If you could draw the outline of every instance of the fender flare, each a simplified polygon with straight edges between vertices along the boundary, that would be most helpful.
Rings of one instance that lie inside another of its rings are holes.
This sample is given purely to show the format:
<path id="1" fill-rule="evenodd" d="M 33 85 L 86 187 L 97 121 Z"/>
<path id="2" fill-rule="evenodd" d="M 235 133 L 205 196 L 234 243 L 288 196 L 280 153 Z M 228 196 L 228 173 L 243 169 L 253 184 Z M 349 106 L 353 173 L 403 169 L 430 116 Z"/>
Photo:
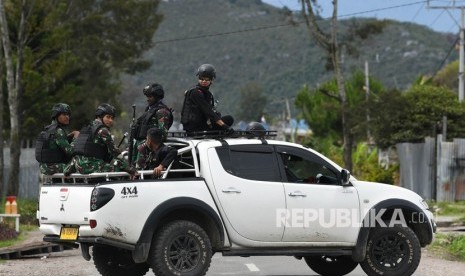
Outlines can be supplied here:
<path id="1" fill-rule="evenodd" d="M 213 208 L 204 202 L 195 198 L 185 197 L 176 197 L 178 198 L 173 198 L 166 201 L 157 206 L 151 213 L 147 219 L 138 240 L 132 253 L 132 257 L 136 263 L 141 263 L 147 260 L 154 233 L 156 228 L 160 227 L 160 221 L 170 212 L 180 209 L 186 209 L 193 210 L 207 216 L 214 222 L 219 234 L 221 243 L 224 244 L 224 231 L 223 224 L 217 212 L 215 212 Z"/>
<path id="2" fill-rule="evenodd" d="M 352 259 L 356 262 L 361 262 L 365 259 L 366 253 L 366 247 L 371 227 L 370 223 L 370 213 L 366 214 L 363 220 L 354 250 L 352 254 Z M 387 199 L 376 204 L 370 209 L 372 210 L 374 209 L 376 213 L 383 209 L 393 209 L 398 208 L 410 210 L 419 214 L 423 214 L 426 218 L 427 217 L 421 208 L 409 201 L 401 199 Z M 428 229 L 432 229 L 430 220 L 422 223 L 427 223 Z M 428 239 L 432 240 L 433 232 L 429 231 L 428 235 Z"/>

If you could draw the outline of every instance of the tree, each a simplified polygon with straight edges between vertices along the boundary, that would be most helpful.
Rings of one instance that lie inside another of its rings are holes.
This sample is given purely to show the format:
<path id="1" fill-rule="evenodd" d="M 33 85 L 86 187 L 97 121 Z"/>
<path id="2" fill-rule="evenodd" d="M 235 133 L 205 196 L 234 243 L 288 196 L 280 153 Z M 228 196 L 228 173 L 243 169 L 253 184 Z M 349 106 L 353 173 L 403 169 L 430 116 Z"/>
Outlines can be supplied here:
<path id="1" fill-rule="evenodd" d="M 16 52 L 16 57 L 13 56 L 11 39 L 5 12 L 4 0 L 0 0 L 0 20 L 3 49 L 6 68 L 6 78 L 8 93 L 8 100 L 10 119 L 10 170 L 8 188 L 6 189 L 8 194 L 14 195 L 18 195 L 19 172 L 19 168 L 20 148 L 21 150 L 19 131 L 20 127 L 19 122 L 19 99 L 22 89 L 22 73 L 24 58 L 24 50 L 27 38 L 25 34 L 25 27 L 27 18 L 30 11 L 31 7 L 26 0 L 21 1 L 20 8 L 20 18 L 17 31 Z M 13 60 L 15 58 L 16 66 L 14 66 Z"/>
<path id="2" fill-rule="evenodd" d="M 382 148 L 386 148 L 402 142 L 423 142 L 424 138 L 433 135 L 433 128 L 437 128 L 443 116 L 447 116 L 448 120 L 447 133 L 448 138 L 464 137 L 465 133 L 465 123 L 463 119 L 465 115 L 465 105 L 459 102 L 455 93 L 444 87 L 438 87 L 430 85 L 416 85 L 404 93 L 397 91 L 390 91 L 381 94 L 378 99 L 375 99 L 371 105 L 376 112 L 373 112 L 372 122 L 373 132 L 377 145 Z"/>
<path id="3" fill-rule="evenodd" d="M 333 12 L 330 21 L 330 27 L 328 33 L 324 32 L 323 23 L 319 24 L 317 18 L 317 11 L 318 7 L 317 0 L 301 0 L 302 14 L 305 20 L 306 25 L 312 37 L 320 47 L 324 49 L 328 55 L 328 63 L 326 67 L 334 71 L 336 86 L 334 90 L 328 90 L 326 94 L 330 97 L 336 99 L 339 103 L 341 107 L 340 112 L 343 146 L 343 158 L 345 166 L 351 171 L 352 166 L 352 156 L 353 134 L 348 124 L 351 114 L 348 110 L 348 104 L 347 100 L 343 70 L 341 62 L 342 47 L 341 47 L 338 36 L 338 0 L 332 0 Z M 387 21 L 380 24 L 373 22 L 368 22 L 367 24 L 353 27 L 350 33 L 346 35 L 346 41 L 341 44 L 349 50 L 354 49 L 348 42 L 353 41 L 356 36 L 366 40 L 370 34 L 380 33 L 387 24 Z M 355 53 L 357 51 L 350 51 L 351 52 Z"/>
<path id="4" fill-rule="evenodd" d="M 343 110 L 338 96 L 331 92 L 336 90 L 337 84 L 336 79 L 323 84 L 314 90 L 310 90 L 307 86 L 297 94 L 295 103 L 297 108 L 301 110 L 301 115 L 309 123 L 316 138 L 322 138 L 337 142 L 343 140 L 343 135 L 340 130 L 343 123 L 340 118 Z M 366 139 L 366 132 L 369 125 L 366 118 L 366 112 L 369 105 L 366 100 L 364 87 L 365 85 L 365 76 L 361 71 L 357 71 L 345 83 L 345 89 L 347 97 L 346 112 L 350 114 L 345 123 L 345 127 L 350 131 L 349 147 L 353 148 L 357 143 Z M 376 97 L 383 89 L 382 85 L 376 79 L 369 78 L 371 97 Z"/>
<path id="5" fill-rule="evenodd" d="M 1 80 L 0 83 L 0 188 L 2 188 L 2 191 L 5 192 L 3 179 L 4 173 L 3 174 L 4 166 L 4 156 L 3 152 L 4 138 L 4 132 L 3 134 L 4 128 L 4 123 L 3 119 L 4 109 L 3 100 L 4 102 L 3 95 L 3 86 Z M 3 61 L 2 55 L 0 54 L 0 79 L 3 75 L 3 64 L 2 59 Z M 2 52 L 2 43 L 0 43 L 0 52 L 1 54 Z M 0 192 L 0 197 L 4 196 L 4 194 Z M 0 31 L 1 33 L 1 28 Z"/>
<path id="6" fill-rule="evenodd" d="M 50 107 L 57 102 L 66 102 L 73 107 L 73 119 L 74 125 L 82 125 L 91 119 L 96 106 L 101 102 L 111 102 L 115 100 L 120 88 L 118 79 L 121 72 L 134 73 L 149 67 L 149 63 L 141 58 L 143 52 L 151 47 L 153 35 L 162 17 L 157 12 L 159 0 L 125 0 L 103 1 L 94 0 L 80 1 L 54 0 L 1 0 L 0 7 L 1 31 L 8 92 L 10 124 L 9 124 L 12 161 L 8 193 L 17 194 L 18 186 L 20 143 L 20 136 L 33 137 L 41 130 L 38 126 L 46 124 L 50 119 Z"/>
<path id="7" fill-rule="evenodd" d="M 240 96 L 239 108 L 237 112 L 237 115 L 240 120 L 249 121 L 259 121 L 264 111 L 264 109 L 267 103 L 267 98 L 264 93 L 263 89 L 259 84 L 255 83 L 250 83 L 240 89 Z"/>
<path id="8" fill-rule="evenodd" d="M 347 101 L 343 75 L 340 58 L 341 56 L 341 50 L 338 43 L 337 26 L 338 21 L 337 16 L 338 0 L 333 0 L 333 12 L 331 20 L 331 28 L 329 34 L 325 33 L 317 23 L 316 16 L 313 5 L 317 2 L 314 0 L 302 0 L 302 12 L 307 26 L 312 36 L 316 41 L 318 45 L 324 49 L 328 53 L 335 75 L 337 86 L 337 90 L 333 91 L 330 91 L 332 97 L 334 97 L 340 102 L 341 108 L 341 116 L 343 139 L 344 148 L 343 155 L 344 164 L 350 171 L 352 167 L 351 153 L 352 149 L 351 145 L 352 143 L 352 136 L 346 123 L 349 115 L 347 111 Z"/>
<path id="9" fill-rule="evenodd" d="M 40 47 L 32 48 L 25 64 L 25 86 L 24 104 L 29 110 L 24 119 L 23 129 L 26 136 L 33 137 L 38 133 L 37 125 L 41 125 L 50 121 L 49 112 L 50 106 L 54 103 L 62 101 L 71 105 L 72 109 L 71 125 L 75 127 L 81 126 L 91 119 L 97 105 L 102 102 L 110 102 L 121 110 L 116 100 L 120 90 L 119 74 L 123 72 L 131 74 L 145 69 L 151 64 L 141 58 L 144 51 L 152 47 L 152 38 L 162 18 L 157 12 L 158 1 L 151 0 L 139 1 L 135 0 L 127 1 L 122 0 L 106 1 L 73 1 L 75 2 L 63 1 L 57 1 L 59 5 L 51 3 L 52 7 L 45 6 L 39 14 L 45 17 L 36 19 L 39 25 L 36 29 L 44 30 L 43 35 L 37 36 L 38 40 L 33 44 Z M 43 1 L 46 5 L 50 1 Z"/>
<path id="10" fill-rule="evenodd" d="M 455 61 L 447 65 L 434 76 L 432 82 L 435 86 L 444 86 L 452 90 L 457 90 L 459 82 L 457 77 L 459 69 L 459 61 Z"/>

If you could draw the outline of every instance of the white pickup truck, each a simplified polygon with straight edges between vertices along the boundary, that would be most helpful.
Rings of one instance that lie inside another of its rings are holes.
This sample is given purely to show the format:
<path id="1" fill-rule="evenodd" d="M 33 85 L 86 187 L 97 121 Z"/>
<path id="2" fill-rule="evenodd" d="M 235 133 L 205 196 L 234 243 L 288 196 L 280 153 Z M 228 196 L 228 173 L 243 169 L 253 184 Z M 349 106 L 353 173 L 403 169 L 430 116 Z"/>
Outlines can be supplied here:
<path id="1" fill-rule="evenodd" d="M 145 275 L 151 267 L 156 276 L 173 275 L 205 275 L 210 265 L 212 255 L 217 252 L 227 256 L 292 256 L 305 261 L 311 269 L 322 275 L 344 275 L 350 273 L 359 263 L 367 275 L 398 275 L 407 276 L 413 274 L 420 262 L 421 248 L 432 242 L 436 226 L 427 204 L 420 196 L 410 190 L 390 185 L 360 181 L 351 176 L 349 172 L 317 152 L 297 144 L 273 140 L 268 137 L 253 138 L 249 137 L 226 138 L 222 137 L 184 138 L 170 138 L 168 143 L 177 148 L 179 156 L 159 179 L 150 178 L 147 171 L 140 171 L 140 178 L 132 181 L 124 178 L 125 173 L 105 173 L 86 175 L 73 174 L 70 179 L 64 179 L 62 175 L 47 176 L 41 186 L 39 207 L 37 215 L 45 241 L 81 247 L 83 257 L 87 260 L 94 259 L 95 266 L 102 275 Z"/>

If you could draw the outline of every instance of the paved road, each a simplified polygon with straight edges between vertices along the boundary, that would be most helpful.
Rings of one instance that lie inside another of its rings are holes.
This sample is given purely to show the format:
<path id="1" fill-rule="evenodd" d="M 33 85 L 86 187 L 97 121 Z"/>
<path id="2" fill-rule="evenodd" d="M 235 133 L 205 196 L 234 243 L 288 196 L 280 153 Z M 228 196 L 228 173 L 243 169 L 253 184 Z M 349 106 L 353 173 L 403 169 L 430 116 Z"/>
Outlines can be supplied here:
<path id="1" fill-rule="evenodd" d="M 68 250 L 60 253 L 52 253 L 48 255 L 7 261 L 0 261 L 0 276 L 99 276 L 92 262 L 85 261 L 81 256 L 79 250 Z M 235 257 L 222 257 L 221 254 L 214 255 L 210 269 L 207 274 L 209 276 L 226 275 L 255 276 L 261 275 L 276 276 L 297 276 L 304 275 L 311 276 L 318 275 L 307 267 L 303 260 L 300 261 L 292 257 L 251 257 L 247 258 Z M 413 276 L 460 276 L 464 275 L 465 267 L 465 263 L 448 261 L 433 257 L 424 250 L 422 259 L 419 267 Z M 359 266 L 349 276 L 360 276 L 365 275 Z M 147 275 L 154 275 L 150 271 Z"/>

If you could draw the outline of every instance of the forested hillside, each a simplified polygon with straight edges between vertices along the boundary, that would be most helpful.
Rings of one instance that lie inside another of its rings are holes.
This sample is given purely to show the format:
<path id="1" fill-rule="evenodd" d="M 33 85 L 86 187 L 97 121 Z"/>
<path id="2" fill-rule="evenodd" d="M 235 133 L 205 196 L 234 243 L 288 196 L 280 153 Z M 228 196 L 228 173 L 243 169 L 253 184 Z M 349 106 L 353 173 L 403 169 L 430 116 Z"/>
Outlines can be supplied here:
<path id="1" fill-rule="evenodd" d="M 195 70 L 201 63 L 210 63 L 216 66 L 218 77 L 212 89 L 219 101 L 219 110 L 235 113 L 239 107 L 239 90 L 252 82 L 262 86 L 268 98 L 266 112 L 271 115 L 283 110 L 283 97 L 293 98 L 304 84 L 308 84 L 311 88 L 333 77 L 332 73 L 326 70 L 326 57 L 323 51 L 314 44 L 298 13 L 291 14 L 287 9 L 279 9 L 257 1 L 243 0 L 163 0 L 160 5 L 160 12 L 165 16 L 153 39 L 156 44 L 145 56 L 154 63 L 147 72 L 133 76 L 123 76 L 124 90 L 121 96 L 127 112 L 134 101 L 140 110 L 144 103 L 144 98 L 141 92 L 146 83 L 157 81 L 165 87 L 167 102 L 179 112 L 181 108 L 183 92 L 196 83 Z M 456 39 L 455 35 L 439 33 L 415 24 L 386 21 L 381 33 L 364 39 L 356 38 L 352 39 L 343 58 L 346 75 L 357 70 L 363 70 L 365 59 L 369 62 L 371 75 L 380 80 L 386 88 L 406 89 L 420 74 L 433 74 L 443 62 Z M 352 29 L 370 20 L 364 19 L 343 18 L 340 22 L 341 41 L 349 37 Z M 457 59 L 457 54 L 454 50 L 447 60 Z M 355 51 L 355 55 L 349 54 Z"/>

